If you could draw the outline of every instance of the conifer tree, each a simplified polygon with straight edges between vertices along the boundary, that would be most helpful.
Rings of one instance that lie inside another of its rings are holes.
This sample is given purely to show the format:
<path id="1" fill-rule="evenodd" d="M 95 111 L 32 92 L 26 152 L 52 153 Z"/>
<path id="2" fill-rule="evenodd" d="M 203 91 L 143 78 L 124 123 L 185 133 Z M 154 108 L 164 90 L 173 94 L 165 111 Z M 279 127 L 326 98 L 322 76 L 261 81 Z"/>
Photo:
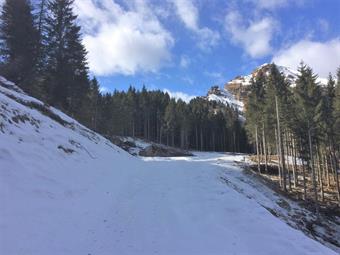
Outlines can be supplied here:
<path id="1" fill-rule="evenodd" d="M 36 74 L 38 35 L 37 31 L 34 26 L 34 22 L 31 5 L 29 0 L 6 0 L 3 5 L 2 12 L 0 18 L 0 54 L 1 58 L 0 73 L 8 79 L 14 82 L 27 92 L 35 95 L 34 81 Z"/>
<path id="2" fill-rule="evenodd" d="M 45 82 L 49 89 L 49 99 L 52 104 L 60 107 L 75 116 L 81 116 L 81 112 L 84 106 L 84 102 L 89 91 L 89 86 L 88 69 L 86 59 L 86 51 L 81 41 L 80 28 L 76 22 L 77 17 L 73 12 L 72 7 L 74 0 L 52 0 L 48 5 L 49 16 L 46 20 L 47 40 L 47 68 L 45 78 Z"/>
<path id="3" fill-rule="evenodd" d="M 334 119 L 334 123 L 335 139 L 335 143 L 333 142 L 332 144 L 334 168 L 334 173 L 336 181 L 336 185 L 339 204 L 340 202 L 340 191 L 339 174 L 340 170 L 339 163 L 340 153 L 339 155 L 340 149 L 340 68 L 338 68 L 337 71 L 337 81 L 335 90 L 334 105 L 334 109 L 333 113 Z"/>
<path id="4" fill-rule="evenodd" d="M 46 20 L 48 15 L 47 4 L 47 0 L 41 0 L 37 3 L 35 17 L 36 17 L 36 21 L 35 21 L 38 34 L 38 47 L 37 51 L 38 57 L 37 63 L 38 61 L 38 72 L 45 72 L 46 58 L 46 53 L 47 55 L 46 49 L 47 43 L 46 38 L 47 40 L 47 34 L 46 27 L 47 23 Z M 40 77 L 38 78 L 42 78 L 44 77 Z"/>
<path id="5" fill-rule="evenodd" d="M 176 106 L 176 103 L 175 99 L 171 99 L 167 107 L 166 108 L 164 118 L 165 131 L 167 135 L 167 144 L 173 146 L 175 145 L 175 133 L 177 126 Z"/>
<path id="6" fill-rule="evenodd" d="M 91 125 L 90 124 L 91 129 L 96 130 L 97 128 L 97 124 L 99 116 L 98 117 L 99 112 L 98 110 L 100 99 L 99 100 L 100 95 L 99 84 L 97 79 L 96 78 L 94 76 L 90 82 L 90 88 L 89 92 L 88 97 L 89 104 L 88 105 Z"/>
<path id="7" fill-rule="evenodd" d="M 317 107 L 320 102 L 321 92 L 319 87 L 316 81 L 317 76 L 313 74 L 313 72 L 311 68 L 302 63 L 299 68 L 299 74 L 298 78 L 296 82 L 295 95 L 297 104 L 301 110 L 298 113 L 298 118 L 300 126 L 301 131 L 302 131 L 300 135 L 302 139 L 303 143 L 301 146 L 305 156 L 305 159 L 309 162 L 308 166 L 312 173 L 312 177 L 314 196 L 316 203 L 318 199 L 317 191 L 316 176 L 314 164 L 315 150 L 314 144 L 316 144 L 316 138 L 317 125 L 316 121 L 315 116 L 317 116 Z"/>
<path id="8" fill-rule="evenodd" d="M 190 112 L 189 108 L 185 102 L 181 100 L 178 100 L 176 107 L 176 113 L 178 117 L 179 130 L 180 136 L 179 138 L 180 142 L 180 147 L 183 148 L 188 149 L 189 144 L 188 138 L 190 130 L 191 123 L 191 119 Z"/>
<path id="9" fill-rule="evenodd" d="M 263 125 L 264 102 L 265 98 L 265 76 L 263 72 L 259 72 L 256 77 L 252 79 L 251 84 L 249 97 L 247 105 L 246 114 L 247 123 L 246 121 L 246 127 L 248 131 L 252 136 L 254 140 L 256 147 L 258 166 L 258 171 L 260 171 L 260 141 L 259 137 L 261 132 L 260 131 Z"/>
<path id="10" fill-rule="evenodd" d="M 336 137 L 337 150 L 339 151 L 340 149 L 340 66 L 337 70 L 337 81 L 335 89 L 334 106 L 333 116 L 334 118 L 334 129 Z"/>

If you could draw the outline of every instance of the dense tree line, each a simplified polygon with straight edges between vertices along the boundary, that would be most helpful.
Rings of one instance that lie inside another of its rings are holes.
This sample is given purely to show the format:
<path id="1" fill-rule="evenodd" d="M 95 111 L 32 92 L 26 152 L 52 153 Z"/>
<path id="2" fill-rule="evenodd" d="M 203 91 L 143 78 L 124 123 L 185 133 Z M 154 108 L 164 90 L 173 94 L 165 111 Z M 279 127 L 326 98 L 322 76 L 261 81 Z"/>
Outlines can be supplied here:
<path id="1" fill-rule="evenodd" d="M 279 72 L 276 66 L 272 64 L 268 75 L 261 72 L 252 80 L 249 101 L 246 108 L 246 127 L 249 138 L 253 143 L 256 152 L 259 171 L 267 171 L 273 155 L 277 155 L 278 173 L 281 187 L 285 191 L 290 191 L 295 189 L 302 190 L 303 198 L 307 200 L 309 193 L 316 202 L 325 200 L 325 194 L 334 196 L 340 202 L 339 171 L 340 133 L 340 67 L 337 72 L 336 83 L 333 75 L 329 75 L 327 86 L 321 86 L 317 81 L 317 77 L 311 68 L 301 63 L 295 86 L 291 86 L 285 78 L 283 74 Z"/>
<path id="2" fill-rule="evenodd" d="M 239 118 L 238 113 L 233 109 L 224 105 L 209 101 L 203 98 L 196 98 L 187 103 L 180 100 L 171 99 L 168 94 L 161 91 L 148 91 L 144 88 L 140 91 L 130 87 L 127 92 L 123 92 L 115 91 L 114 93 L 98 94 L 98 98 L 95 118 L 93 119 L 92 128 L 107 136 L 117 135 L 139 137 L 156 142 L 187 149 L 219 151 L 245 151 L 248 149 L 245 131 L 242 127 Z"/>
<path id="3" fill-rule="evenodd" d="M 94 78 L 90 79 L 86 57 L 87 53 L 81 41 L 80 27 L 77 23 L 77 17 L 73 12 L 72 7 L 74 0 L 38 0 L 33 8 L 29 0 L 5 0 L 0 18 L 0 53 L 1 57 L 0 74 L 11 80 L 28 93 L 48 103 L 61 109 L 87 126 L 107 136 L 120 135 L 140 137 L 157 142 L 188 149 L 228 151 L 244 151 L 248 150 L 245 132 L 239 120 L 238 114 L 230 107 L 206 100 L 202 98 L 195 98 L 189 104 L 179 100 L 170 99 L 169 95 L 160 91 L 147 91 L 144 87 L 140 92 L 131 87 L 127 92 L 100 93 L 98 81 Z"/>

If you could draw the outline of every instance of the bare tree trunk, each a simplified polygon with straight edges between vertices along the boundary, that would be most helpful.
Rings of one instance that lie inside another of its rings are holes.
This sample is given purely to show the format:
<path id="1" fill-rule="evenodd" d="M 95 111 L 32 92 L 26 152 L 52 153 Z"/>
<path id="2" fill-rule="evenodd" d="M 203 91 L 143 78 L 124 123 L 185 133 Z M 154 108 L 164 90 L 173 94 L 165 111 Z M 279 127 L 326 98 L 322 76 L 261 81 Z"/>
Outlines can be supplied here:
<path id="1" fill-rule="evenodd" d="M 195 134 L 196 146 L 196 150 L 199 150 L 198 137 L 198 129 L 196 124 L 195 129 Z"/>
<path id="2" fill-rule="evenodd" d="M 150 117 L 149 115 L 148 120 L 147 127 L 148 125 L 147 129 L 148 133 L 147 131 L 148 140 L 150 140 L 150 130 L 151 132 L 150 123 Z"/>
<path id="3" fill-rule="evenodd" d="M 303 184 L 304 196 L 304 200 L 308 199 L 307 198 L 307 194 L 306 183 L 306 174 L 305 163 L 303 159 L 302 163 L 303 173 Z"/>
<path id="4" fill-rule="evenodd" d="M 294 157 L 293 174 L 294 184 L 294 188 L 296 188 L 298 183 L 297 176 L 297 156 L 296 149 L 295 140 L 292 136 L 291 134 L 292 150 L 292 156 Z"/>
<path id="5" fill-rule="evenodd" d="M 263 141 L 264 154 L 265 160 L 265 172 L 268 173 L 268 163 L 267 152 L 266 143 L 265 130 L 265 126 L 263 122 L 263 127 L 262 131 Z"/>
<path id="6" fill-rule="evenodd" d="M 162 133 L 163 129 L 164 128 L 160 127 L 159 136 L 159 142 L 162 143 Z"/>
<path id="7" fill-rule="evenodd" d="M 205 150 L 204 149 L 203 136 L 203 131 L 201 126 L 200 131 L 200 135 L 201 147 L 201 151 Z"/>
<path id="8" fill-rule="evenodd" d="M 310 158 L 310 164 L 312 172 L 312 182 L 314 194 L 315 203 L 316 207 L 316 214 L 319 215 L 318 200 L 317 186 L 316 179 L 314 164 L 313 150 L 312 146 L 311 129 L 309 122 L 308 123 L 308 138 L 309 142 Z"/>
<path id="9" fill-rule="evenodd" d="M 322 165 L 321 160 L 320 151 L 318 147 L 317 149 L 317 153 L 318 169 L 318 179 L 320 186 L 321 196 L 321 200 L 323 203 L 324 199 L 324 192 L 323 181 L 321 165 Z"/>
<path id="10" fill-rule="evenodd" d="M 233 152 L 236 152 L 236 135 L 234 130 L 233 135 Z"/>
<path id="11" fill-rule="evenodd" d="M 336 155 L 334 148 L 334 146 L 332 146 L 332 155 L 333 153 L 332 157 L 334 162 L 334 169 L 335 183 L 337 191 L 337 196 L 339 204 L 340 206 L 340 189 L 339 182 L 338 171 L 338 167 Z"/>
<path id="12" fill-rule="evenodd" d="M 327 153 L 327 152 L 326 150 L 324 157 L 326 169 L 326 174 L 327 184 L 327 188 L 330 188 L 330 182 L 329 167 Z"/>
<path id="13" fill-rule="evenodd" d="M 275 133 L 276 147 L 278 160 L 278 164 L 279 178 L 280 187 L 282 187 L 282 181 L 281 166 L 281 155 L 279 146 L 278 141 L 278 135 L 276 127 L 275 129 Z"/>
<path id="14" fill-rule="evenodd" d="M 289 155 L 289 144 L 287 132 L 285 132 L 285 142 L 287 154 L 287 165 L 288 181 L 288 186 L 290 191 L 291 189 L 291 181 L 290 166 L 291 165 L 293 164 L 290 164 Z"/>
<path id="15" fill-rule="evenodd" d="M 215 133 L 213 130 L 212 137 L 212 143 L 213 151 L 216 151 L 215 140 Z"/>
<path id="16" fill-rule="evenodd" d="M 276 108 L 277 125 L 278 139 L 280 151 L 281 156 L 282 170 L 283 188 L 283 189 L 285 192 L 287 191 L 286 184 L 285 165 L 284 150 L 284 149 L 282 141 L 282 135 L 280 127 L 280 124 L 278 102 L 277 96 L 275 96 Z"/>
<path id="17" fill-rule="evenodd" d="M 301 152 L 301 148 L 300 147 L 300 152 L 299 154 L 301 161 L 303 173 L 303 184 L 304 196 L 304 200 L 308 199 L 307 198 L 307 194 L 306 181 L 306 174 L 305 161 L 303 156 Z M 301 143 L 301 140 L 300 141 Z"/>
<path id="18" fill-rule="evenodd" d="M 180 134 L 180 148 L 182 148 L 183 150 L 184 146 L 184 129 L 183 131 L 181 127 Z"/>
<path id="19" fill-rule="evenodd" d="M 258 163 L 257 161 L 258 165 L 258 170 L 261 174 L 260 163 L 260 158 L 259 149 L 258 134 L 258 128 L 256 124 L 255 129 L 256 143 L 257 159 Z"/>
<path id="20" fill-rule="evenodd" d="M 258 140 L 259 146 L 259 151 L 261 165 L 263 162 L 263 145 L 261 141 L 263 140 L 261 136 L 261 132 L 259 132 L 259 142 Z"/>
<path id="21" fill-rule="evenodd" d="M 132 136 L 134 139 L 135 135 L 135 121 L 133 118 L 132 125 Z"/>
<path id="22" fill-rule="evenodd" d="M 329 154 L 330 154 L 329 158 L 330 164 L 330 173 L 332 173 L 332 178 L 331 178 L 335 184 L 335 170 L 334 170 L 335 168 L 332 154 L 332 150 L 330 148 Z"/>

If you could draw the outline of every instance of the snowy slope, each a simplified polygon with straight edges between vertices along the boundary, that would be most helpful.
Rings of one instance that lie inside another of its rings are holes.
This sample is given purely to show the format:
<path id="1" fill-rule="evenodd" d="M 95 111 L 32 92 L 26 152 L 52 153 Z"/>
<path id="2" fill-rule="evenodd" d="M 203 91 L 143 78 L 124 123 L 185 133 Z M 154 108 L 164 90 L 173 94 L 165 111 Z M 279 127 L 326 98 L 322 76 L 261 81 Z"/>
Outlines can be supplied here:
<path id="1" fill-rule="evenodd" d="M 240 101 L 236 99 L 234 95 L 232 95 L 229 91 L 225 90 L 220 90 L 219 88 L 217 93 L 215 88 L 215 91 L 209 92 L 207 96 L 207 99 L 210 101 L 214 101 L 228 105 L 232 107 L 240 112 L 243 112 L 244 105 L 243 102 Z"/>
<path id="2" fill-rule="evenodd" d="M 213 153 L 200 153 L 196 157 L 170 158 L 148 158 L 144 160 L 134 157 L 115 146 L 99 135 L 87 129 L 54 108 L 43 106 L 41 102 L 13 89 L 13 85 L 1 79 L 0 84 L 0 223 L 0 254 L 12 255 L 23 254 L 43 255 L 48 254 L 93 254 L 181 254 L 186 255 L 213 254 L 288 254 L 335 254 L 333 251 L 292 228 L 269 212 L 255 200 L 249 198 L 221 180 L 230 171 L 242 175 L 241 169 L 233 165 L 233 161 L 242 161 L 243 157 Z M 250 187 L 240 183 L 245 191 Z"/>

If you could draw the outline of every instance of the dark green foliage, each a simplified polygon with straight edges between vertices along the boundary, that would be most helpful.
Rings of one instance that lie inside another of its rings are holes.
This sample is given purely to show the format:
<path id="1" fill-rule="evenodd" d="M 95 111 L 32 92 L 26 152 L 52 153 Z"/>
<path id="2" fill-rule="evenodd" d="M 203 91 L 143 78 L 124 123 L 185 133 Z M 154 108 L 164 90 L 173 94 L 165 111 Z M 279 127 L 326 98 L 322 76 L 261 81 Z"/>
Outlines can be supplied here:
<path id="1" fill-rule="evenodd" d="M 251 85 L 249 97 L 248 102 L 246 109 L 246 120 L 247 118 L 246 126 L 248 133 L 254 143 L 255 141 L 255 135 L 254 130 L 261 127 L 264 120 L 265 102 L 265 89 L 266 79 L 264 74 L 261 71 L 256 77 L 251 80 Z"/>
<path id="2" fill-rule="evenodd" d="M 80 28 L 76 23 L 77 16 L 73 14 L 72 5 L 74 0 L 53 0 L 48 3 L 48 8 L 49 14 L 46 20 L 46 30 L 47 34 L 46 43 L 46 50 L 47 54 L 46 58 L 47 64 L 45 74 L 45 84 L 48 89 L 49 101 L 51 104 L 59 107 L 76 117 L 83 118 L 82 114 L 86 97 L 89 92 L 89 86 L 88 69 L 86 59 L 86 51 L 81 41 Z"/>
<path id="3" fill-rule="evenodd" d="M 294 96 L 296 104 L 298 110 L 295 114 L 296 118 L 296 127 L 295 131 L 300 139 L 300 146 L 303 150 L 302 151 L 304 156 L 308 159 L 310 152 L 308 148 L 308 131 L 310 131 L 314 144 L 317 134 L 317 126 L 318 106 L 320 102 L 321 98 L 321 90 L 319 86 L 316 81 L 317 76 L 313 74 L 313 70 L 302 63 L 298 70 L 299 74 L 294 92 Z"/>
<path id="4" fill-rule="evenodd" d="M 34 85 L 36 74 L 38 40 L 38 33 L 34 25 L 33 16 L 31 12 L 31 6 L 29 0 L 6 0 L 3 5 L 0 20 L 1 20 L 0 27 L 0 52 L 1 58 L 0 73 L 8 79 L 14 82 L 27 92 L 37 95 Z"/>
<path id="5" fill-rule="evenodd" d="M 317 134 L 319 139 L 324 141 L 322 142 L 327 142 L 328 139 L 333 139 L 334 137 L 334 118 L 333 114 L 334 110 L 335 86 L 335 82 L 331 74 L 330 73 L 328 80 L 327 87 L 326 87 L 318 105 L 317 106 L 316 111 L 316 115 L 314 118 L 317 124 L 318 132 Z"/>
<path id="6" fill-rule="evenodd" d="M 340 68 L 338 68 L 337 73 L 337 81 L 335 91 L 335 95 L 333 105 L 334 103 L 334 110 L 333 114 L 334 122 L 334 126 L 333 130 L 335 131 L 336 139 L 336 143 L 339 151 L 340 143 Z"/>
<path id="7" fill-rule="evenodd" d="M 292 181 L 295 188 L 299 185 L 299 172 L 302 176 L 303 198 L 308 199 L 308 182 L 312 184 L 313 197 L 316 202 L 315 207 L 317 213 L 319 209 L 318 202 L 320 196 L 323 202 L 325 198 L 324 182 L 327 181 L 328 188 L 332 186 L 340 203 L 340 188 L 338 174 L 338 166 L 340 135 L 340 69 L 338 70 L 336 87 L 334 78 L 329 74 L 328 84 L 324 88 L 317 83 L 317 77 L 313 72 L 311 68 L 301 63 L 294 86 L 290 86 L 285 78 L 273 63 L 265 76 L 260 72 L 252 81 L 249 99 L 246 109 L 246 125 L 247 131 L 257 153 L 258 170 L 261 171 L 261 162 L 265 163 L 266 170 L 268 167 L 268 155 L 276 154 L 278 161 L 278 171 L 280 185 L 284 191 L 292 191 Z M 303 165 L 298 167 L 297 158 L 302 159 Z M 333 175 L 334 184 L 332 184 L 330 175 Z"/>
<path id="8" fill-rule="evenodd" d="M 147 91 L 144 87 L 140 92 L 131 87 L 127 92 L 120 92 L 116 91 L 111 94 L 99 95 L 97 119 L 97 131 L 108 136 L 116 135 L 133 136 L 165 144 L 188 149 L 219 151 L 231 151 L 244 152 L 248 150 L 246 136 L 238 115 L 235 111 L 227 106 L 208 101 L 202 98 L 195 98 L 189 104 L 179 100 L 170 99 L 168 94 L 160 91 Z"/>

